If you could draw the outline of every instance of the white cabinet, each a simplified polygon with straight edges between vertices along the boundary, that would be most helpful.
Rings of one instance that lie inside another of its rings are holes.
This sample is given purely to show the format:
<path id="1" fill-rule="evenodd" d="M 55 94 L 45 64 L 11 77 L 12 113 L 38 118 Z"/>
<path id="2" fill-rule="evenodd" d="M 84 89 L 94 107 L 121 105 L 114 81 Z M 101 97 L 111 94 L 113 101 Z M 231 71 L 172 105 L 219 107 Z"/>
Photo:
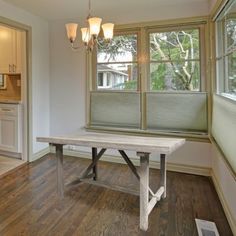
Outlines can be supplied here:
<path id="1" fill-rule="evenodd" d="M 21 71 L 21 32 L 1 25 L 0 26 L 0 73 L 13 74 L 22 72 Z"/>
<path id="2" fill-rule="evenodd" d="M 0 104 L 0 150 L 3 151 L 18 153 L 21 153 L 22 148 L 21 141 L 22 140 L 21 135 L 21 105 L 19 104 Z"/>

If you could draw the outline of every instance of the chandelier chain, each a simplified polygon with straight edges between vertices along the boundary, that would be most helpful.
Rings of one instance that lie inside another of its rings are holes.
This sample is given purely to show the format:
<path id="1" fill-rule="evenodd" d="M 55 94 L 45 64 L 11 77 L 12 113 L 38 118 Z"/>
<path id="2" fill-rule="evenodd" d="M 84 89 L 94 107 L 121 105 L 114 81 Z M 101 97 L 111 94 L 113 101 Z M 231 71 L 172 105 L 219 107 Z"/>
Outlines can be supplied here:
<path id="1" fill-rule="evenodd" d="M 91 17 L 91 0 L 89 0 L 89 4 L 88 2 L 89 6 L 87 7 L 89 7 L 88 18 Z"/>

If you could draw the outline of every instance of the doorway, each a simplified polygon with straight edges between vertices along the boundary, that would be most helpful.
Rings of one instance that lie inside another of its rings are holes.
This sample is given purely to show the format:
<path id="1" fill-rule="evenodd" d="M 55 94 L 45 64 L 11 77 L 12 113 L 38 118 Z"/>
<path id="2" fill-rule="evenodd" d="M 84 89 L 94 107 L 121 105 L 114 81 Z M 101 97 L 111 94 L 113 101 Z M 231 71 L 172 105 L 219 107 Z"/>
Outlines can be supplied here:
<path id="1" fill-rule="evenodd" d="M 4 106 L 8 106 L 8 104 L 14 104 L 10 107 L 14 110 L 13 111 L 11 119 L 3 118 L 6 120 L 2 123 L 6 125 L 1 128 L 4 132 L 8 127 L 9 129 L 8 134 L 13 134 L 17 131 L 18 139 L 11 143 L 14 143 L 15 147 L 9 145 L 11 139 L 9 135 L 5 142 L 9 147 L 9 151 L 7 146 L 4 151 L 0 149 L 0 156 L 13 157 L 10 159 L 16 161 L 12 166 L 13 169 L 20 165 L 29 161 L 29 157 L 32 152 L 32 143 L 28 140 L 32 140 L 31 129 L 31 114 L 30 110 L 31 98 L 31 89 L 30 89 L 31 79 L 31 27 L 22 24 L 0 16 L 0 26 L 4 27 L 9 30 L 10 34 L 13 37 L 12 40 L 16 40 L 13 45 L 13 62 L 8 64 L 8 72 L 2 68 L 2 73 L 0 70 L 0 74 L 2 74 L 4 79 L 9 82 L 9 91 L 11 87 L 16 93 L 12 94 L 12 98 L 8 93 L 8 97 L 5 95 L 5 102 L 2 98 L 3 103 L 0 102 Z M 15 123 L 11 127 L 13 117 L 13 113 L 18 115 L 17 119 L 15 118 Z M 10 113 L 10 109 L 4 108 L 6 112 L 9 111 Z M 23 161 L 16 164 L 19 160 Z M 0 94 L 1 96 L 1 89 Z"/>

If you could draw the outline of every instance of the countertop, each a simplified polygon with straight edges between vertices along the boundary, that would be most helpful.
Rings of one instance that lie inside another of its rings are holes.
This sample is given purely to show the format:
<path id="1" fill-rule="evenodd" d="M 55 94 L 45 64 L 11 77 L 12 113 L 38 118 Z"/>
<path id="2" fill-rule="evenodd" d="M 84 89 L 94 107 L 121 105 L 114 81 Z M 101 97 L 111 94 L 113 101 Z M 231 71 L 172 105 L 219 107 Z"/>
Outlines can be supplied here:
<path id="1" fill-rule="evenodd" d="M 7 99 L 0 99 L 0 104 L 20 104 L 23 103 L 19 100 Z"/>

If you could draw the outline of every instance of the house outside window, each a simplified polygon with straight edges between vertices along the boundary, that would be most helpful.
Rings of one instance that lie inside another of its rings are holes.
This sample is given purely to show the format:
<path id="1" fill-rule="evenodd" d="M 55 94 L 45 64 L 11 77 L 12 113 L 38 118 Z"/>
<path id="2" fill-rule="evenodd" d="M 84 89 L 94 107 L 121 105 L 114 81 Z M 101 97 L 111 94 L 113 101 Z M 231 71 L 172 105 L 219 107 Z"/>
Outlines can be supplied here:
<path id="1" fill-rule="evenodd" d="M 97 89 L 122 90 L 137 90 L 137 79 L 138 63 L 137 59 L 138 55 L 138 48 L 137 44 L 138 40 L 137 34 L 129 34 L 125 33 L 125 34 L 116 35 L 111 41 L 110 43 L 105 42 L 107 41 L 99 40 L 97 51 Z M 99 86 L 99 76 L 102 72 L 104 75 L 104 79 L 110 82 L 106 82 L 104 86 Z"/>
<path id="2" fill-rule="evenodd" d="M 103 87 L 104 82 L 103 81 L 103 73 L 98 73 L 98 87 Z"/>

